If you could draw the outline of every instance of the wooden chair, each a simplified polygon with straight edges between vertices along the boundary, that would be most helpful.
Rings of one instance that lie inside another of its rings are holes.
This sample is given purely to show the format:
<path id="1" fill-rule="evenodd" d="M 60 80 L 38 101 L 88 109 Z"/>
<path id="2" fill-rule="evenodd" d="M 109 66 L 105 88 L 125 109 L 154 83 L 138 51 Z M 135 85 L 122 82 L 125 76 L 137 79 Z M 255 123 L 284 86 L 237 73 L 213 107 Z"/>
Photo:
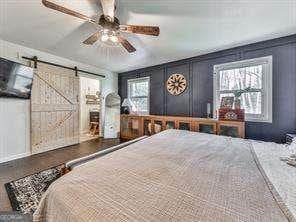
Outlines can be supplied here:
<path id="1" fill-rule="evenodd" d="M 99 130 L 99 122 L 90 122 L 90 124 L 89 133 L 94 136 Z"/>

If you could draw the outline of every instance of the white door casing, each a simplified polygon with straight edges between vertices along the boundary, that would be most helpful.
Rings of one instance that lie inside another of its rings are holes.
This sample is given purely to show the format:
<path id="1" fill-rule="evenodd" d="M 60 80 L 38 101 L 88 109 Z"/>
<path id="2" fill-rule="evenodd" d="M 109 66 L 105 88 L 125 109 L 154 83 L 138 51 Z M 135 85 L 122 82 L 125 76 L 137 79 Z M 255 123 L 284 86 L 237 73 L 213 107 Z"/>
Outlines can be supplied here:
<path id="1" fill-rule="evenodd" d="M 79 143 L 79 77 L 76 76 L 74 71 L 41 63 L 38 63 L 34 76 L 31 99 L 31 145 L 33 154 L 39 153 Z"/>

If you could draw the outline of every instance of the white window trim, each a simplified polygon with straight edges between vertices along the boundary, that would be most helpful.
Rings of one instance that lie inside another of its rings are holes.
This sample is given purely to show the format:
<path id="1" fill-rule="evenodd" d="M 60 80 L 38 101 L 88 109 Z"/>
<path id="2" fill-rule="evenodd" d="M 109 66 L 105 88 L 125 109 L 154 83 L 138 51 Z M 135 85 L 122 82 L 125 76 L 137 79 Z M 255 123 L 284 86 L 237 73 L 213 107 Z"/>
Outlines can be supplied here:
<path id="1" fill-rule="evenodd" d="M 217 118 L 217 114 L 216 110 L 219 108 L 220 104 L 219 96 L 220 97 L 218 88 L 219 84 L 219 77 L 218 73 L 223 70 L 230 69 L 247 67 L 248 66 L 263 65 L 263 78 L 262 82 L 263 94 L 263 100 L 262 113 L 264 113 L 260 115 L 250 114 L 246 114 L 246 121 L 257 122 L 265 122 L 272 123 L 272 84 L 273 86 L 272 77 L 272 60 L 273 60 L 272 56 L 263 57 L 252 59 L 239 61 L 235 62 L 220 64 L 214 66 L 213 91 L 213 114 L 214 118 Z"/>
<path id="2" fill-rule="evenodd" d="M 141 115 L 145 115 L 145 114 L 149 115 L 150 111 L 150 77 L 142 77 L 140 78 L 128 79 L 127 82 L 127 94 L 129 99 L 131 98 L 130 95 L 130 83 L 133 82 L 133 83 L 136 82 L 140 82 L 144 80 L 148 80 L 148 88 L 147 105 L 148 107 L 147 112 L 139 111 L 137 111 L 137 114 Z"/>

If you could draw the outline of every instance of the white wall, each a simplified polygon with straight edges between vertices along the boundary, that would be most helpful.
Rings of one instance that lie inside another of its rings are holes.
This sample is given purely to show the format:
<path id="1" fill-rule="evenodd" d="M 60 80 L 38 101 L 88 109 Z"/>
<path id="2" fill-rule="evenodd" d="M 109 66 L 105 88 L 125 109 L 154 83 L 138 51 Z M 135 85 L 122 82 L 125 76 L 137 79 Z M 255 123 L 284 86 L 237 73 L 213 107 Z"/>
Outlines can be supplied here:
<path id="1" fill-rule="evenodd" d="M 100 80 L 98 79 L 94 79 L 80 76 L 80 81 L 80 134 L 84 134 L 88 132 L 89 130 L 89 122 L 90 116 L 89 112 L 93 109 L 97 109 L 100 111 L 101 106 L 99 105 L 101 104 L 86 104 L 86 95 L 89 94 L 95 95 L 97 91 L 101 91 Z"/>
<path id="2" fill-rule="evenodd" d="M 30 154 L 30 101 L 26 100 L 12 99 L 0 98 L 0 162 L 2 162 L 28 155 Z M 103 74 L 107 77 L 102 80 L 102 94 L 103 96 L 110 92 L 117 92 L 118 87 L 117 80 L 117 74 L 97 67 L 91 66 L 43 52 L 5 41 L 0 39 L 0 57 L 25 64 L 27 62 L 19 58 L 23 56 L 31 57 L 36 55 L 39 59 L 72 67 L 77 66 L 78 68 L 100 74 Z M 102 110 L 102 117 L 105 116 L 103 108 Z"/>
<path id="3" fill-rule="evenodd" d="M 8 161 L 9 160 L 19 158 L 30 154 L 30 132 L 29 128 L 30 124 L 30 112 L 29 114 L 30 105 L 29 101 L 25 100 L 13 99 L 0 98 L 0 162 Z"/>
<path id="4" fill-rule="evenodd" d="M 103 128 L 104 130 L 105 120 L 105 116 L 106 112 L 105 111 L 105 99 L 108 94 L 114 92 L 118 93 L 118 77 L 116 74 L 116 78 L 109 76 L 103 79 L 102 82 L 102 98 L 101 119 L 101 124 L 100 135 L 104 135 Z M 112 90 L 112 89 L 116 89 L 117 90 Z"/>

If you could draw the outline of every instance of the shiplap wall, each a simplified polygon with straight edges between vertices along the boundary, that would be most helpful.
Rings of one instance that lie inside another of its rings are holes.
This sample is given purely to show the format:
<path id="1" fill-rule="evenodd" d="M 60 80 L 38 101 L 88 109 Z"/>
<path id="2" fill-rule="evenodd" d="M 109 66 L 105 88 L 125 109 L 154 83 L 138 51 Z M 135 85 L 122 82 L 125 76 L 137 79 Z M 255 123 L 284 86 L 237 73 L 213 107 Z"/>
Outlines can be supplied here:
<path id="1" fill-rule="evenodd" d="M 31 153 L 30 140 L 30 100 L 10 99 L 0 98 L 0 163 L 28 155 Z M 76 66 L 81 69 L 84 69 L 93 72 L 106 75 L 106 78 L 102 80 L 102 95 L 104 96 L 111 92 L 117 92 L 118 83 L 117 80 L 117 74 L 97 67 L 91 66 L 60 57 L 51 54 L 12 43 L 0 39 L 0 57 L 25 64 L 26 61 L 19 59 L 18 55 L 31 57 L 36 55 L 40 59 L 73 67 Z M 104 108 L 101 116 L 104 118 Z"/>

